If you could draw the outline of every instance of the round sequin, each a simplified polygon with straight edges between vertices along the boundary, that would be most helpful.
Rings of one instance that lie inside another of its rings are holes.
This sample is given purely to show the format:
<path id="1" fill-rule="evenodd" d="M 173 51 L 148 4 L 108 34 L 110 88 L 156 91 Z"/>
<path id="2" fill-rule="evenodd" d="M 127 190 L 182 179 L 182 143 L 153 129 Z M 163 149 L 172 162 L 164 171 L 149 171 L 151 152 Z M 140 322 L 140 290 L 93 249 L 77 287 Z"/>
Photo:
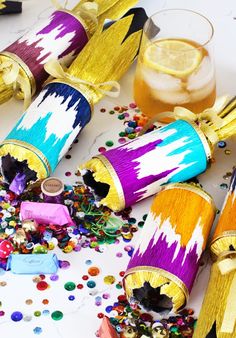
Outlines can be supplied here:
<path id="1" fill-rule="evenodd" d="M 74 301 L 75 300 L 75 296 L 73 295 L 71 295 L 67 298 L 71 301 Z"/>
<path id="2" fill-rule="evenodd" d="M 65 176 L 69 177 L 69 175 L 70 177 L 72 173 L 68 171 L 65 173 Z"/>
<path id="3" fill-rule="evenodd" d="M 43 299 L 42 302 L 44 305 L 48 305 L 49 304 L 49 300 L 47 299 Z"/>
<path id="4" fill-rule="evenodd" d="M 50 313 L 50 311 L 48 310 L 43 310 L 42 313 L 44 316 L 48 316 Z"/>
<path id="5" fill-rule="evenodd" d="M 24 302 L 28 305 L 30 305 L 34 302 L 33 301 L 32 299 L 28 299 Z"/>
<path id="6" fill-rule="evenodd" d="M 87 265 L 91 265 L 92 263 L 92 261 L 90 260 L 86 260 L 85 263 Z"/>
<path id="7" fill-rule="evenodd" d="M 55 311 L 51 314 L 51 318 L 56 321 L 58 321 L 62 319 L 63 317 L 63 313 L 60 311 Z"/>
<path id="8" fill-rule="evenodd" d="M 39 281 L 41 282 L 38 282 L 36 286 L 38 290 L 43 291 L 47 289 L 48 289 L 49 285 L 48 283 L 44 281 Z"/>
<path id="9" fill-rule="evenodd" d="M 88 270 L 88 274 L 91 276 L 97 276 L 100 272 L 99 268 L 97 267 L 90 267 Z"/>
<path id="10" fill-rule="evenodd" d="M 59 278 L 60 277 L 56 274 L 54 274 L 50 276 L 50 280 L 53 281 L 57 281 Z"/>
<path id="11" fill-rule="evenodd" d="M 217 145 L 219 148 L 225 148 L 226 146 L 226 142 L 224 141 L 219 141 Z"/>
<path id="12" fill-rule="evenodd" d="M 105 145 L 106 143 L 106 146 L 111 147 L 114 145 L 114 142 L 110 140 L 106 141 Z"/>
<path id="13" fill-rule="evenodd" d="M 11 319 L 15 322 L 21 321 L 23 317 L 23 314 L 21 312 L 17 311 L 13 312 L 11 315 Z"/>
<path id="14" fill-rule="evenodd" d="M 75 289 L 76 288 L 76 284 L 73 282 L 68 282 L 64 284 L 64 287 L 67 291 L 71 291 Z"/>
<path id="15" fill-rule="evenodd" d="M 59 264 L 60 268 L 63 269 L 68 269 L 70 266 L 70 262 L 66 261 L 60 261 Z"/>
<path id="16" fill-rule="evenodd" d="M 118 139 L 118 141 L 121 145 L 122 144 L 126 143 L 126 138 L 122 137 Z"/>
<path id="17" fill-rule="evenodd" d="M 220 188 L 223 190 L 227 190 L 228 189 L 228 185 L 226 183 L 222 183 L 221 185 L 220 183 Z"/>
<path id="18" fill-rule="evenodd" d="M 231 150 L 227 149 L 223 152 L 227 155 L 230 155 L 231 154 Z"/>
<path id="19" fill-rule="evenodd" d="M 106 151 L 106 148 L 104 147 L 99 147 L 98 150 L 101 154 L 102 153 Z"/>
<path id="20" fill-rule="evenodd" d="M 96 285 L 97 284 L 93 281 L 91 280 L 87 282 L 88 289 L 89 288 L 94 288 Z"/>
<path id="21" fill-rule="evenodd" d="M 5 314 L 5 312 L 4 311 L 0 311 L 0 317 L 4 316 Z"/>
<path id="22" fill-rule="evenodd" d="M 33 330 L 33 332 L 37 335 L 41 334 L 43 330 L 42 329 L 41 327 L 35 327 Z"/>
<path id="23" fill-rule="evenodd" d="M 34 312 L 34 316 L 36 317 L 40 317 L 41 315 L 41 311 L 38 311 L 38 310 Z"/>
<path id="24" fill-rule="evenodd" d="M 105 276 L 104 279 L 104 283 L 110 285 L 115 283 L 115 277 L 111 275 L 107 275 L 109 276 Z"/>

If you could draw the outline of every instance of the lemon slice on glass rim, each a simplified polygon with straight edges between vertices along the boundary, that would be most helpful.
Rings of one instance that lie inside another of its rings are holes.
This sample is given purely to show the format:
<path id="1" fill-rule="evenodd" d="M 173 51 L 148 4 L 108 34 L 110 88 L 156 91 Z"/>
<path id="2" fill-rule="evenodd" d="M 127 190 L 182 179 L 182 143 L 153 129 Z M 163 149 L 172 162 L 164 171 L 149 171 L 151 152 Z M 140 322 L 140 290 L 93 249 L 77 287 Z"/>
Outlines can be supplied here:
<path id="1" fill-rule="evenodd" d="M 158 40 L 151 44 L 147 47 L 144 53 L 144 62 L 148 67 L 156 70 L 160 72 L 182 78 L 186 77 L 195 71 L 199 65 L 203 57 L 202 52 L 200 48 L 196 48 L 194 45 L 187 42 L 175 39 L 167 39 L 163 40 Z"/>

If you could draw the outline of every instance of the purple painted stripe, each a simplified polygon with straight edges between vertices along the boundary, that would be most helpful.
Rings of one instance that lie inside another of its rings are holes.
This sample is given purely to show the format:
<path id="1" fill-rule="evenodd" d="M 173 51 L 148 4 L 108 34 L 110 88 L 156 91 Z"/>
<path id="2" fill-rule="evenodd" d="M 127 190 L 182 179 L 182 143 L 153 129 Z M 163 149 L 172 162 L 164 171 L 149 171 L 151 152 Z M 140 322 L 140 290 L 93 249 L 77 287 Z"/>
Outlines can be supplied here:
<path id="1" fill-rule="evenodd" d="M 151 175 L 138 179 L 139 170 L 138 166 L 140 165 L 138 158 L 144 155 L 153 150 L 160 144 L 164 141 L 160 139 L 148 143 L 141 146 L 137 149 L 128 149 L 123 145 L 117 148 L 109 150 L 103 154 L 110 162 L 115 169 L 120 181 L 123 188 L 125 199 L 125 203 L 127 207 L 134 204 L 140 199 L 146 191 L 146 187 L 150 184 L 163 178 L 167 176 L 171 173 L 175 171 L 179 167 L 174 167 L 162 172 L 155 175 Z M 129 142 L 129 144 L 136 141 L 136 140 Z M 157 137 L 161 136 L 157 134 Z"/>
<path id="2" fill-rule="evenodd" d="M 162 269 L 171 273 L 178 277 L 186 286 L 190 292 L 192 288 L 199 266 L 199 261 L 197 253 L 197 242 L 194 246 L 187 254 L 185 260 L 184 259 L 186 252 L 186 248 L 180 247 L 178 254 L 175 259 L 173 259 L 178 243 L 176 242 L 171 245 L 167 242 L 166 237 L 163 233 L 159 238 L 156 244 L 154 244 L 154 236 L 151 240 L 147 248 L 143 254 L 138 249 L 133 256 L 130 261 L 128 265 L 127 270 L 139 266 L 148 266 Z"/>
<path id="3" fill-rule="evenodd" d="M 51 15 L 49 23 L 47 22 L 46 26 L 42 28 L 42 24 L 37 28 L 31 31 L 8 47 L 5 51 L 13 53 L 20 57 L 29 68 L 33 74 L 36 80 L 37 90 L 40 90 L 43 83 L 46 80 L 48 76 L 44 69 L 44 65 L 47 61 L 51 54 L 53 58 L 61 59 L 66 56 L 70 56 L 70 60 L 71 62 L 82 49 L 88 41 L 88 38 L 85 30 L 82 24 L 72 15 L 66 12 L 60 11 L 56 11 Z M 68 34 L 73 35 L 68 42 Z M 30 44 L 28 43 L 29 39 L 34 42 Z M 58 33 L 54 38 L 55 32 L 56 29 Z M 50 34 L 52 37 L 50 40 Z M 50 41 L 54 39 L 54 42 Z"/>

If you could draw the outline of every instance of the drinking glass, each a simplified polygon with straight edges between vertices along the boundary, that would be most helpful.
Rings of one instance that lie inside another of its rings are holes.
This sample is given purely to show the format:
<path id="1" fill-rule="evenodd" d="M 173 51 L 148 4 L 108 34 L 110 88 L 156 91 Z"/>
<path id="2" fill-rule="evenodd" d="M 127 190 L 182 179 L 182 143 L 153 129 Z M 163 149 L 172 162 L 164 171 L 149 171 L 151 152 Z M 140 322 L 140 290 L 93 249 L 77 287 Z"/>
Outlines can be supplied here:
<path id="1" fill-rule="evenodd" d="M 179 9 L 161 10 L 149 18 L 144 27 L 144 31 L 136 71 L 134 83 L 134 97 L 137 104 L 143 113 L 149 117 L 155 117 L 158 121 L 158 114 L 162 112 L 173 111 L 174 106 L 181 106 L 190 110 L 195 113 L 200 113 L 205 109 L 213 105 L 216 97 L 216 89 L 214 64 L 212 54 L 212 39 L 214 32 L 213 26 L 207 18 L 200 14 L 190 10 Z"/>

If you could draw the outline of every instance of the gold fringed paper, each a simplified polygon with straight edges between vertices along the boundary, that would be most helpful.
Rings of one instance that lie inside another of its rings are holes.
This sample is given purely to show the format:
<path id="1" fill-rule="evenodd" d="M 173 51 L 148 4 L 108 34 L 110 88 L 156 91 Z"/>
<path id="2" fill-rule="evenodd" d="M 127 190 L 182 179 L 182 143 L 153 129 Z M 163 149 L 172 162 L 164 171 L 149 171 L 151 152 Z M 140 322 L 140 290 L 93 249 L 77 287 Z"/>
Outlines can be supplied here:
<path id="1" fill-rule="evenodd" d="M 236 271 L 234 270 L 226 275 L 222 275 L 219 269 L 218 262 L 216 262 L 212 265 L 210 278 L 205 297 L 203 302 L 201 311 L 197 323 L 193 338 L 205 338 L 209 337 L 226 338 L 236 338 L 236 329 L 235 325 L 236 309 L 236 302 L 235 298 L 236 294 Z M 232 332 L 223 332 L 228 330 L 232 330 Z"/>
<path id="2" fill-rule="evenodd" d="M 138 2 L 138 0 L 93 0 L 95 1 L 90 1 L 88 2 L 92 2 L 97 3 L 98 7 L 98 20 L 103 23 L 105 19 L 108 19 L 115 20 L 119 18 L 125 14 L 131 7 L 135 6 Z M 81 0 L 79 4 L 75 7 L 75 9 L 77 8 L 88 1 L 88 0 Z"/>
<path id="3" fill-rule="evenodd" d="M 201 113 L 195 114 L 189 110 L 185 108 L 179 106 L 175 107 L 172 112 L 166 112 L 158 114 L 158 118 L 161 119 L 184 120 L 189 121 L 196 122 L 201 130 L 207 138 L 210 145 L 213 146 L 220 140 L 224 140 L 236 134 L 236 97 L 229 99 L 227 95 L 217 98 L 215 103 L 212 108 L 208 108 Z M 155 117 L 149 121 L 147 126 L 145 126 L 144 130 L 147 130 L 149 126 L 155 122 L 156 118 Z"/>
<path id="4" fill-rule="evenodd" d="M 224 204 L 222 208 L 220 216 L 215 230 L 210 248 L 213 256 L 213 258 L 217 258 L 221 254 L 226 251 L 232 250 L 230 251 L 236 250 L 236 170 L 234 170 L 232 174 L 229 189 L 225 198 Z"/>
<path id="5" fill-rule="evenodd" d="M 5 0 L 0 0 L 0 9 L 3 9 L 7 6 L 3 3 L 5 3 Z"/>
<path id="6" fill-rule="evenodd" d="M 124 277 L 125 292 L 126 292 L 128 299 L 131 299 L 134 289 L 139 289 L 143 287 L 145 283 L 149 283 L 151 287 L 155 289 L 160 287 L 160 295 L 165 295 L 169 297 L 172 301 L 173 305 L 172 311 L 176 312 L 182 308 L 186 303 L 189 297 L 189 293 L 184 283 L 180 281 L 177 277 L 170 273 L 161 269 L 154 268 L 150 267 L 146 267 L 146 270 L 144 266 L 134 269 L 128 270 L 126 275 Z"/>
<path id="7" fill-rule="evenodd" d="M 94 158 L 81 166 L 80 168 L 79 168 L 82 172 L 84 169 L 89 170 L 93 173 L 93 177 L 96 182 L 106 183 L 110 186 L 109 191 L 109 198 L 106 197 L 102 199 L 99 203 L 110 208 L 112 206 L 114 211 L 119 211 L 122 207 L 120 204 L 121 199 L 119 198 L 119 194 L 116 188 L 115 181 L 110 174 L 106 167 L 104 166 L 102 161 L 97 157 L 98 158 Z M 111 206 L 111 201 L 112 201 L 112 205 Z"/>
<path id="8" fill-rule="evenodd" d="M 14 142 L 9 143 L 7 142 L 2 142 L 2 146 L 3 145 L 0 149 L 0 156 L 6 156 L 7 154 L 11 154 L 11 156 L 21 162 L 25 161 L 25 159 L 27 159 L 27 163 L 29 168 L 37 173 L 37 177 L 38 179 L 42 179 L 48 176 L 51 172 L 51 170 L 47 160 L 44 157 L 42 153 L 41 153 L 34 147 L 33 146 L 29 147 L 29 144 L 20 143 L 18 140 L 16 145 Z"/>
<path id="9" fill-rule="evenodd" d="M 114 24 L 107 30 L 103 31 L 103 27 L 101 24 L 87 46 L 81 52 L 68 69 L 68 74 L 78 78 L 92 83 L 97 84 L 109 81 L 115 81 L 121 78 L 121 77 L 128 69 L 132 63 L 137 53 L 140 43 L 141 35 L 142 31 L 135 32 L 123 42 L 124 38 L 128 31 L 134 16 L 131 15 L 120 20 Z M 104 95 L 102 92 L 91 87 L 87 86 L 79 85 L 83 93 L 87 94 L 92 100 L 95 105 Z M 113 44 L 113 48 L 108 48 L 106 47 Z M 105 89 L 110 90 L 109 86 Z M 115 38 L 115 44 L 114 41 L 114 36 Z"/>

